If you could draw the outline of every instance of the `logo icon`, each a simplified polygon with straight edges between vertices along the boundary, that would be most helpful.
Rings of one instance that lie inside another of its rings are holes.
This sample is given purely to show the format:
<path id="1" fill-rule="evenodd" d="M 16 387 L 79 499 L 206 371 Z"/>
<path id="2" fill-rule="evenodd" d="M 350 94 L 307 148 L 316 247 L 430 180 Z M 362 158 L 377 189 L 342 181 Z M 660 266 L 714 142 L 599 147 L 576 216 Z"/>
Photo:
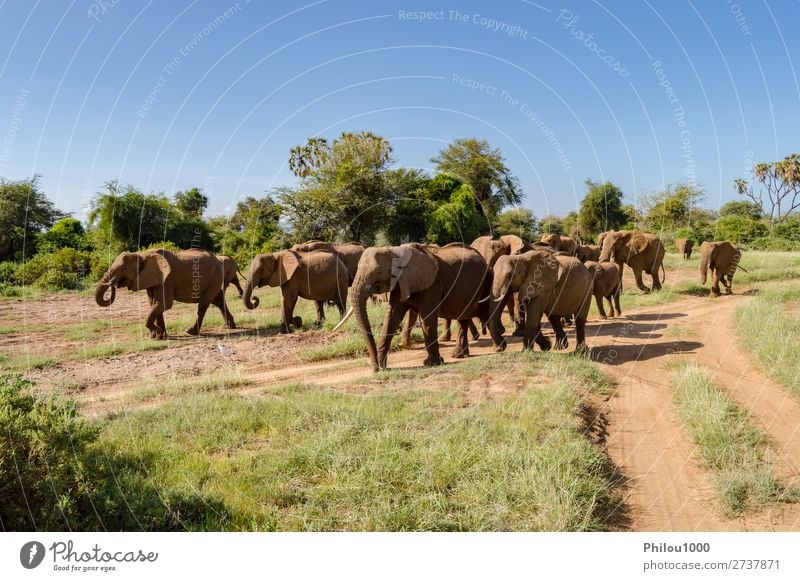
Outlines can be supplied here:
<path id="1" fill-rule="evenodd" d="M 24 544 L 20 551 L 20 561 L 23 567 L 27 569 L 33 569 L 39 566 L 45 557 L 45 548 L 43 544 L 37 541 L 32 541 Z"/>

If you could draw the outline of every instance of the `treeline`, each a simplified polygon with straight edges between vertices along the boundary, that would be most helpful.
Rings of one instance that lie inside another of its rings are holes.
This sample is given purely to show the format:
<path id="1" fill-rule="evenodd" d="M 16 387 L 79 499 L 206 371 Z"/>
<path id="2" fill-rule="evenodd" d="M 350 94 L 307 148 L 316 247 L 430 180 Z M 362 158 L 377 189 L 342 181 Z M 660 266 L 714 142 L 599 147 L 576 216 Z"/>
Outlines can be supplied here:
<path id="1" fill-rule="evenodd" d="M 457 139 L 433 157 L 434 173 L 396 166 L 390 142 L 370 132 L 344 133 L 332 141 L 314 137 L 290 151 L 289 166 L 299 181 L 294 187 L 278 188 L 260 197 L 246 197 L 229 216 L 207 217 L 208 198 L 197 187 L 168 196 L 162 193 L 144 193 L 133 186 L 108 181 L 92 200 L 86 224 L 57 209 L 46 196 L 37 177 L 21 181 L 0 180 L 0 292 L 13 295 L 21 284 L 53 289 L 76 289 L 98 278 L 120 251 L 162 247 L 174 249 L 199 248 L 232 256 L 243 269 L 256 253 L 274 251 L 305 240 L 356 241 L 366 245 L 398 244 L 409 241 L 467 242 L 483 234 L 516 234 L 526 239 L 537 239 L 544 233 L 566 234 L 586 243 L 595 240 L 598 233 L 611 229 L 641 229 L 659 233 L 667 244 L 677 237 L 690 237 L 697 241 L 721 239 L 758 249 L 800 250 L 800 219 L 795 211 L 800 204 L 800 162 L 795 154 L 780 162 L 755 165 L 752 182 L 738 180 L 734 187 L 744 199 L 727 203 L 718 212 L 700 207 L 705 194 L 699 188 L 681 183 L 626 205 L 622 190 L 612 183 L 586 180 L 586 193 L 578 210 L 563 216 L 537 216 L 532 210 L 521 208 L 522 191 L 499 150 L 476 138 Z"/>

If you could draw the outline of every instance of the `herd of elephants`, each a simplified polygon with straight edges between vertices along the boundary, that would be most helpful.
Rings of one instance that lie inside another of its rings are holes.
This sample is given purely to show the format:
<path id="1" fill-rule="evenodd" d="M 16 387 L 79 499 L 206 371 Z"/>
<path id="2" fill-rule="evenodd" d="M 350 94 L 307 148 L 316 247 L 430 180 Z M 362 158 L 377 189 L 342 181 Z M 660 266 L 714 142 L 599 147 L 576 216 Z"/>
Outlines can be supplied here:
<path id="1" fill-rule="evenodd" d="M 225 303 L 225 291 L 230 283 L 236 285 L 247 309 L 255 309 L 260 302 L 253 292 L 262 286 L 280 287 L 282 295 L 282 332 L 287 333 L 303 322 L 293 314 L 298 297 L 316 302 L 318 324 L 323 323 L 325 302 L 338 307 L 341 319 L 335 331 L 354 313 L 374 370 L 385 369 L 392 340 L 407 313 L 402 343 L 410 343 L 410 329 L 418 317 L 427 350 L 425 365 L 437 365 L 443 362 L 439 352 L 438 318 L 446 319 L 444 340 L 449 340 L 450 320 L 459 322 L 454 358 L 469 355 L 468 334 L 479 335 L 473 319 L 479 319 L 484 333 L 488 331 L 497 350 L 506 349 L 501 314 L 506 308 L 515 327 L 513 334 L 522 337 L 523 349 L 551 349 L 551 342 L 541 331 L 541 316 L 546 315 L 555 333 L 557 350 L 568 347 L 563 323 L 573 318 L 578 350 L 586 350 L 585 324 L 593 295 L 601 318 L 606 318 L 604 300 L 609 302 L 611 317 L 621 314 L 619 303 L 624 265 L 631 267 L 639 290 L 649 292 L 642 279 L 643 272 L 651 276 L 653 290 L 660 290 L 664 275 L 664 244 L 654 233 L 626 230 L 601 233 L 597 245 L 577 244 L 572 238 L 553 234 L 531 243 L 515 235 L 479 237 L 469 245 L 454 243 L 443 246 L 419 243 L 366 248 L 359 244 L 311 241 L 269 254 L 255 256 L 243 289 L 238 281 L 239 270 L 233 259 L 194 249 L 175 252 L 161 249 L 121 253 L 96 285 L 95 301 L 104 308 L 113 304 L 116 288 L 147 291 L 151 308 L 145 324 L 152 338 L 164 339 L 167 335 L 163 314 L 174 302 L 197 303 L 197 319 L 187 333 L 198 335 L 206 312 L 211 303 L 221 310 L 228 328 L 235 328 L 235 322 Z M 709 268 L 712 273 L 712 295 L 719 296 L 721 280 L 728 295 L 741 254 L 734 245 L 724 242 L 702 242 L 700 272 L 704 285 Z M 386 300 L 388 309 L 377 343 L 368 316 L 368 300 Z M 676 242 L 685 259 L 691 257 L 692 240 L 681 239 Z M 345 313 L 348 297 L 351 307 Z"/>

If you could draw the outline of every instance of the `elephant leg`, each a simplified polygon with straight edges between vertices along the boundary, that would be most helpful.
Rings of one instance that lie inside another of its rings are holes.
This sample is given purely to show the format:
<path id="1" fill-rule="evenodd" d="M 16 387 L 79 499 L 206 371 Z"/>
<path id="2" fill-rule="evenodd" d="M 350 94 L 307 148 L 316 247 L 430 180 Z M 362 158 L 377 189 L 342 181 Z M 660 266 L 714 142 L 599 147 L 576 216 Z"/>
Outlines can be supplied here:
<path id="1" fill-rule="evenodd" d="M 229 310 L 225 301 L 224 293 L 220 293 L 212 302 L 221 312 L 225 321 L 226 327 L 229 329 L 235 329 L 236 325 L 232 315 Z"/>
<path id="2" fill-rule="evenodd" d="M 515 328 L 511 335 L 525 337 L 526 320 L 526 315 L 530 302 L 527 307 L 520 301 L 518 301 L 515 311 L 516 315 L 511 317 L 515 324 Z M 513 301 L 513 295 L 512 297 L 512 303 Z"/>
<path id="3" fill-rule="evenodd" d="M 575 353 L 582 353 L 588 351 L 585 339 L 585 332 L 586 318 L 578 315 L 577 314 L 575 318 L 576 340 L 576 344 Z"/>
<path id="4" fill-rule="evenodd" d="M 732 294 L 732 284 L 733 276 L 731 275 L 727 275 L 726 280 L 725 287 L 726 285 L 726 294 L 728 295 Z"/>
<path id="5" fill-rule="evenodd" d="M 413 327 L 416 323 L 418 315 L 415 309 L 409 309 L 408 317 L 404 325 L 401 336 L 400 347 L 403 348 L 411 348 L 413 341 L 411 335 Z"/>
<path id="6" fill-rule="evenodd" d="M 720 283 L 718 270 L 716 268 L 712 270 L 712 281 L 711 294 L 717 297 L 721 295 L 719 281 Z"/>
<path id="7" fill-rule="evenodd" d="M 292 332 L 293 313 L 297 300 L 297 295 L 295 294 L 285 293 L 282 298 L 282 308 L 283 316 L 281 330 L 280 332 L 284 334 Z"/>
<path id="8" fill-rule="evenodd" d="M 167 332 L 166 326 L 163 315 L 163 311 L 159 313 L 155 321 L 161 332 L 160 333 L 161 336 L 166 337 L 166 330 Z"/>
<path id="9" fill-rule="evenodd" d="M 568 346 L 568 341 L 566 333 L 562 325 L 560 316 L 556 315 L 549 315 L 548 319 L 556 335 L 556 344 L 555 349 L 558 350 L 566 349 Z"/>
<path id="10" fill-rule="evenodd" d="M 428 354 L 423 363 L 426 366 L 433 366 L 440 365 L 444 363 L 443 359 L 440 354 L 438 336 L 438 315 L 435 309 L 430 309 L 425 316 L 420 312 L 420 317 L 422 325 L 425 342 L 425 347 Z"/>
<path id="11" fill-rule="evenodd" d="M 525 304 L 526 313 L 525 316 L 526 323 L 523 336 L 523 350 L 532 350 L 534 343 L 538 344 L 543 351 L 549 350 L 551 346 L 549 340 L 543 335 L 540 322 L 541 316 L 541 312 L 532 300 Z"/>
<path id="12" fill-rule="evenodd" d="M 439 341 L 450 341 L 452 337 L 451 332 L 451 319 L 445 319 L 444 330 L 443 334 L 439 337 Z"/>
<path id="13" fill-rule="evenodd" d="M 473 319 L 469 319 L 469 321 L 468 325 L 469 331 L 472 335 L 474 341 L 475 340 L 476 341 L 480 339 L 481 335 L 478 330 L 477 327 L 474 322 Z"/>
<path id="14" fill-rule="evenodd" d="M 315 321 L 315 326 L 320 327 L 324 324 L 325 320 L 324 309 L 324 301 L 315 301 L 317 317 Z"/>
<path id="15" fill-rule="evenodd" d="M 617 287 L 612 296 L 616 310 L 616 316 L 619 317 L 622 315 L 620 304 L 620 287 Z"/>
<path id="16" fill-rule="evenodd" d="M 633 268 L 634 275 L 637 287 L 642 291 L 646 293 L 650 293 L 650 289 L 644 285 L 642 277 L 642 268 Z"/>
<path id="17" fill-rule="evenodd" d="M 651 274 L 652 278 L 652 287 L 655 292 L 661 290 L 661 282 L 659 278 L 659 271 L 660 267 L 656 266 L 653 270 Z"/>
<path id="18" fill-rule="evenodd" d="M 387 359 L 393 338 L 404 317 L 409 309 L 409 305 L 403 303 L 391 306 L 385 317 L 382 331 L 378 346 L 378 354 L 379 368 L 384 369 L 387 367 Z"/>
<path id="19" fill-rule="evenodd" d="M 457 321 L 458 325 L 456 340 L 456 345 L 452 357 L 457 359 L 464 358 L 469 356 L 468 337 L 469 327 L 471 320 L 461 320 Z"/>
<path id="20" fill-rule="evenodd" d="M 159 320 L 163 322 L 163 306 L 159 303 L 153 303 L 145 324 L 150 333 L 151 338 L 164 339 L 167 337 L 165 327 L 159 327 L 157 323 Z"/>
<path id="21" fill-rule="evenodd" d="M 604 319 L 608 318 L 604 309 L 602 293 L 596 291 L 595 296 L 595 301 L 601 318 Z M 613 317 L 613 306 L 611 312 Z"/>
<path id="22" fill-rule="evenodd" d="M 198 335 L 205 315 L 209 305 L 208 304 L 198 303 L 197 312 L 197 317 L 195 322 L 193 326 L 186 330 L 187 334 L 195 336 Z"/>

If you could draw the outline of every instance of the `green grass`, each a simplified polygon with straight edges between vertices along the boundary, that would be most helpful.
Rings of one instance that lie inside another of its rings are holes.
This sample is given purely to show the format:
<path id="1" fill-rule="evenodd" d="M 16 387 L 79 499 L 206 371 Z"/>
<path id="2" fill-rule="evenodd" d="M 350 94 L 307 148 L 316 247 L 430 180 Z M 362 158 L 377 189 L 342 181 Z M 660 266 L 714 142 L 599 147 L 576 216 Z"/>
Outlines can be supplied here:
<path id="1" fill-rule="evenodd" d="M 126 321 L 103 319 L 96 320 L 84 320 L 77 323 L 69 324 L 59 327 L 59 330 L 66 339 L 74 341 L 82 341 L 98 339 L 108 331 L 123 332 L 130 335 L 135 335 L 142 326 L 139 321 Z"/>
<path id="2" fill-rule="evenodd" d="M 518 362 L 529 381 L 526 391 L 512 396 L 471 401 L 456 389 L 427 390 L 407 376 L 388 374 L 379 394 L 360 395 L 300 385 L 272 389 L 257 399 L 214 393 L 181 396 L 153 410 L 134 412 L 106 422 L 101 440 L 106 449 L 123 449 L 147 476 L 147 485 L 159 490 L 204 496 L 224 508 L 201 519 L 205 528 L 231 530 L 521 530 L 567 531 L 607 529 L 619 502 L 610 482 L 611 469 L 605 456 L 584 437 L 578 417 L 583 392 L 594 375 L 583 368 L 592 364 L 564 358 L 528 357 Z M 480 371 L 487 374 L 508 367 L 509 358 L 499 355 L 493 365 L 483 364 Z M 451 373 L 479 372 L 458 364 Z"/>
<path id="3" fill-rule="evenodd" d="M 6 356 L 0 355 L 0 362 L 6 370 L 23 372 L 25 371 L 46 369 L 57 364 L 57 361 L 51 357 L 37 354 L 35 355 L 23 355 L 15 359 L 12 359 Z"/>
<path id="4" fill-rule="evenodd" d="M 730 401 L 723 391 L 714 385 L 707 373 L 694 365 L 687 363 L 679 366 L 674 370 L 672 380 L 675 401 L 679 414 L 699 451 L 704 464 L 712 470 L 714 485 L 724 513 L 729 517 L 736 517 L 751 507 L 779 501 L 798 501 L 798 492 L 785 489 L 774 477 L 770 450 L 764 435 L 753 426 L 746 411 Z"/>
<path id="5" fill-rule="evenodd" d="M 788 283 L 766 287 L 746 304 L 738 308 L 735 317 L 735 327 L 741 346 L 755 355 L 763 371 L 772 378 L 786 387 L 793 395 L 800 397 L 800 317 L 787 315 L 785 311 L 785 305 L 790 302 L 800 300 L 800 285 Z"/>
<path id="6" fill-rule="evenodd" d="M 138 341 L 105 343 L 83 347 L 70 355 L 69 359 L 76 360 L 111 357 L 124 354 L 165 349 L 169 346 L 166 341 L 154 340 L 147 340 Z"/>
<path id="7" fill-rule="evenodd" d="M 181 378 L 174 376 L 168 379 L 159 379 L 157 385 L 153 385 L 153 381 L 134 387 L 129 397 L 133 401 L 146 401 L 166 396 L 170 396 L 206 393 L 225 390 L 250 385 L 251 381 L 234 372 L 225 372 L 200 378 Z"/>

